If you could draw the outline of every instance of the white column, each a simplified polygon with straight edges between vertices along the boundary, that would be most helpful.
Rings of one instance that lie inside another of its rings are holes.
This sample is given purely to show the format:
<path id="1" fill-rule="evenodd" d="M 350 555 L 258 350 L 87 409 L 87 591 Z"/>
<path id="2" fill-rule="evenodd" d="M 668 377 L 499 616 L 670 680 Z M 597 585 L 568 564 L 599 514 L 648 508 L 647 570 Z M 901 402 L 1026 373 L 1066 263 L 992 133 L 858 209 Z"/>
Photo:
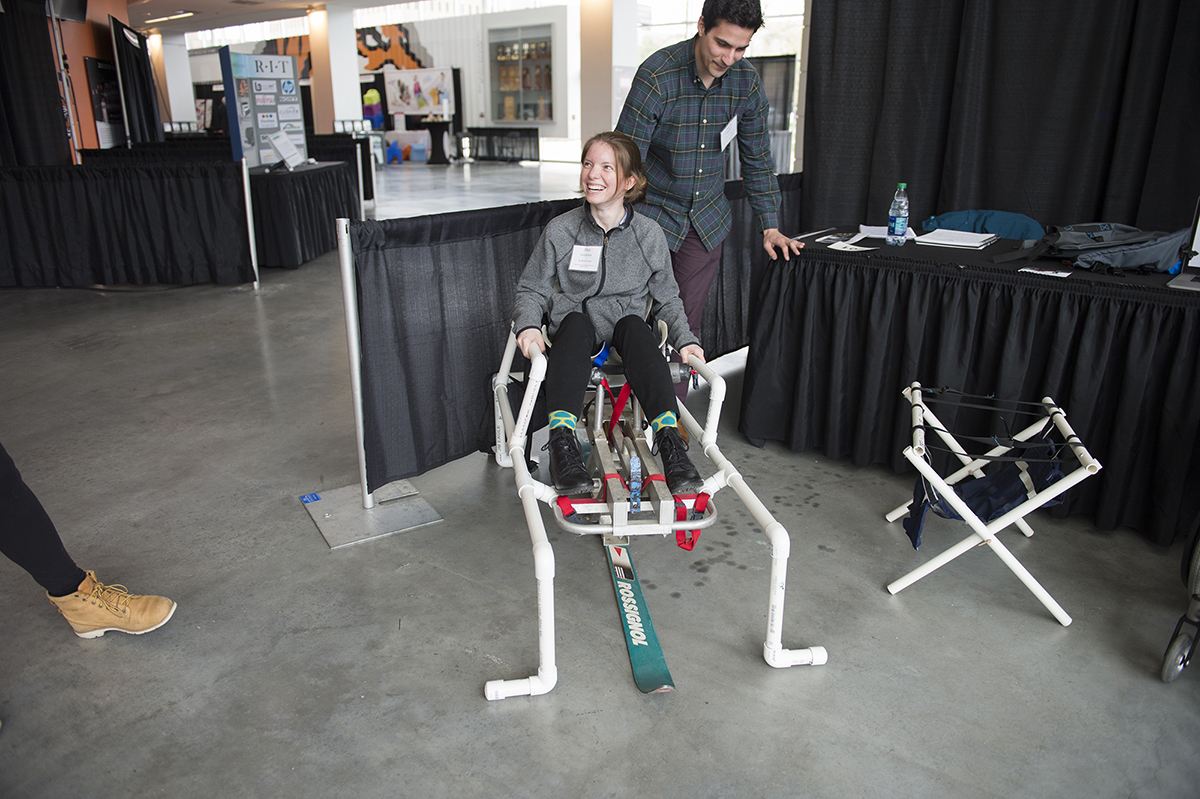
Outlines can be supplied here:
<path id="1" fill-rule="evenodd" d="M 638 65 L 637 42 L 638 5 L 636 0 L 580 0 L 581 112 L 581 139 L 585 141 L 594 134 L 615 127 L 633 76 Z"/>
<path id="2" fill-rule="evenodd" d="M 164 35 L 155 33 L 149 37 L 150 54 L 156 82 L 160 89 L 159 95 L 160 115 L 164 121 L 185 122 L 196 122 L 195 99 L 190 62 L 184 34 Z"/>
<path id="3" fill-rule="evenodd" d="M 337 6 L 316 9 L 308 13 L 311 56 L 310 83 L 315 131 L 319 134 L 333 133 L 333 120 L 362 119 L 362 102 L 359 78 L 359 61 L 352 8 Z"/>

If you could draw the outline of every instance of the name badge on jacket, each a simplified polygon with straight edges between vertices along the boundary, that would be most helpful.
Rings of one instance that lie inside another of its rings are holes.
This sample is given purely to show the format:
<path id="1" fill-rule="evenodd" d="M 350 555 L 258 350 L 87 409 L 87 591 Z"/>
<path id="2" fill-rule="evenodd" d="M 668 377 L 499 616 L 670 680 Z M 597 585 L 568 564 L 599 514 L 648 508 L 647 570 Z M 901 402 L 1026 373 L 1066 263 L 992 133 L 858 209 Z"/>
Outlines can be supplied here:
<path id="1" fill-rule="evenodd" d="M 603 246 L 595 246 L 574 245 L 571 260 L 569 266 L 569 271 L 597 272 L 600 264 Z"/>
<path id="2" fill-rule="evenodd" d="M 726 149 L 731 141 L 736 137 L 738 130 L 738 116 L 734 115 L 733 117 L 721 131 L 721 148 L 723 152 Z"/>

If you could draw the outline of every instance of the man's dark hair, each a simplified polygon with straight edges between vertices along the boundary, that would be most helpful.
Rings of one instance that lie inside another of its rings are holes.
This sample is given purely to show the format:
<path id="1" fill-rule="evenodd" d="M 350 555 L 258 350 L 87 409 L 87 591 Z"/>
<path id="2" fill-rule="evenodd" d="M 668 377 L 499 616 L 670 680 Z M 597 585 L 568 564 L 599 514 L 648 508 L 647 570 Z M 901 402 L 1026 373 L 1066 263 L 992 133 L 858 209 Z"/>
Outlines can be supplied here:
<path id="1" fill-rule="evenodd" d="M 759 0 L 705 0 L 701 14 L 705 33 L 723 21 L 754 31 L 762 27 L 764 23 Z"/>

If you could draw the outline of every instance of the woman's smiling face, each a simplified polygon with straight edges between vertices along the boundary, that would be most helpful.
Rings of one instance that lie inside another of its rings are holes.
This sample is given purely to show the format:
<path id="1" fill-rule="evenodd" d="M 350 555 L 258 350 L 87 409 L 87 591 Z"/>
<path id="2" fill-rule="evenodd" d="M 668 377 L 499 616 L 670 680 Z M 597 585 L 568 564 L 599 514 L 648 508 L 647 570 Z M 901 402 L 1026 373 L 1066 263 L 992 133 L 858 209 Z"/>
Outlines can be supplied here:
<path id="1" fill-rule="evenodd" d="M 637 182 L 633 176 L 621 176 L 613 147 L 605 142 L 599 141 L 592 144 L 582 161 L 580 183 L 588 204 L 599 207 L 610 207 L 614 205 L 623 205 L 626 192 Z"/>

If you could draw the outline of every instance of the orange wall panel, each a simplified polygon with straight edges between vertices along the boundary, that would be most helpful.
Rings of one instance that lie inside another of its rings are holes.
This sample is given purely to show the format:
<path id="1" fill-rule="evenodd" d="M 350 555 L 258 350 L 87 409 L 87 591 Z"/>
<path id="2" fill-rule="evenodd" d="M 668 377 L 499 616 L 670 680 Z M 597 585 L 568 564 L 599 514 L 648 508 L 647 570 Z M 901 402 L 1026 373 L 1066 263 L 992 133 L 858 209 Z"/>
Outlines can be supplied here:
<path id="1" fill-rule="evenodd" d="M 125 0 L 87 0 L 87 23 L 61 22 L 63 49 L 67 59 L 75 101 L 78 139 L 77 146 L 84 148 L 98 148 L 98 143 L 86 71 L 83 58 L 87 56 L 109 61 L 113 60 L 109 15 L 128 25 L 128 16 Z"/>

